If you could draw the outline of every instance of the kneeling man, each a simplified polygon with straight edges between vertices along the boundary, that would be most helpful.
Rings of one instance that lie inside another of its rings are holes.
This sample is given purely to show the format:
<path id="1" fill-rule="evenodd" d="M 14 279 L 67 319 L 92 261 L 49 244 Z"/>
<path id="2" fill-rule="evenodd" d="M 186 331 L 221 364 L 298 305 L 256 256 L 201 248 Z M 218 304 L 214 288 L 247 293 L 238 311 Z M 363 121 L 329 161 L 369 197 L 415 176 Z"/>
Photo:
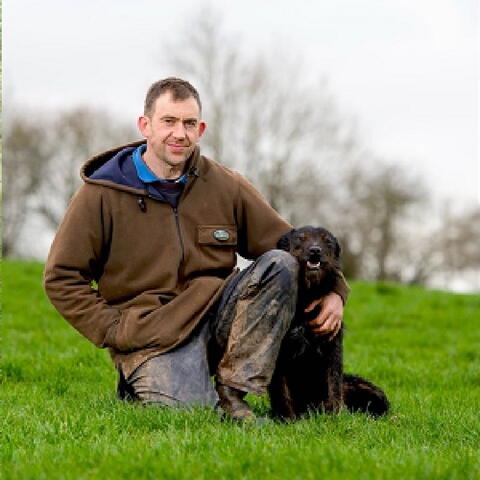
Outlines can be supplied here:
<path id="1" fill-rule="evenodd" d="M 100 348 L 108 348 L 119 373 L 119 394 L 121 398 L 139 400 L 145 404 L 159 404 L 176 406 L 215 405 L 225 416 L 240 420 L 252 419 L 254 414 L 244 399 L 246 392 L 263 396 L 271 380 L 281 342 L 290 325 L 296 305 L 297 263 L 289 253 L 274 249 L 278 238 L 291 228 L 243 176 L 201 155 L 197 143 L 207 127 L 201 119 L 201 102 L 197 91 L 189 82 L 175 78 L 167 78 L 153 84 L 147 93 L 143 115 L 137 121 L 144 140 L 109 150 L 88 160 L 81 169 L 83 184 L 74 196 L 52 244 L 45 270 L 45 289 L 53 305 L 79 332 Z M 321 333 L 327 334 L 336 329 L 341 321 L 348 287 L 341 276 L 335 291 L 323 299 L 317 322 Z M 255 262 L 241 272 L 235 269 L 237 253 Z M 210 375 L 216 377 L 216 389 L 212 386 Z"/>

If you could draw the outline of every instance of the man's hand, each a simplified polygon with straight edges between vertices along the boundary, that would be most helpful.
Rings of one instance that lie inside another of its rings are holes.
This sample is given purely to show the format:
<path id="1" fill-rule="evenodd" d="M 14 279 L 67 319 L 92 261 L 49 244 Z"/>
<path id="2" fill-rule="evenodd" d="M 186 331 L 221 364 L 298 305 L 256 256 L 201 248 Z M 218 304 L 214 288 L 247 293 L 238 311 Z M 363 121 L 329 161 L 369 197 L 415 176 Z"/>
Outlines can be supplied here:
<path id="1" fill-rule="evenodd" d="M 312 328 L 313 333 L 317 335 L 325 335 L 329 334 L 329 340 L 335 337 L 341 328 L 343 315 L 343 304 L 342 299 L 336 292 L 332 292 L 321 299 L 313 301 L 305 310 L 306 313 L 314 310 L 317 305 L 321 305 L 321 309 L 317 317 L 308 323 Z"/>

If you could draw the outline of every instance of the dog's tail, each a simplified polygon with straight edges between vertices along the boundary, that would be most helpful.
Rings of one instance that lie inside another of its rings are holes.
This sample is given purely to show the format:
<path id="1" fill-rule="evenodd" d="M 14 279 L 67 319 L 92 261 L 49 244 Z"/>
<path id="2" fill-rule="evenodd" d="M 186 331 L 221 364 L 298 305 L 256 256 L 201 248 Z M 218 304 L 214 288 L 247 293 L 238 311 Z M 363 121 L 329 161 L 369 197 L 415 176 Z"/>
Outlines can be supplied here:
<path id="1" fill-rule="evenodd" d="M 375 417 L 381 416 L 387 414 L 390 404 L 384 392 L 379 387 L 359 376 L 348 374 L 343 374 L 343 397 L 344 403 L 348 410 L 354 412 L 362 412 L 367 413 Z"/>

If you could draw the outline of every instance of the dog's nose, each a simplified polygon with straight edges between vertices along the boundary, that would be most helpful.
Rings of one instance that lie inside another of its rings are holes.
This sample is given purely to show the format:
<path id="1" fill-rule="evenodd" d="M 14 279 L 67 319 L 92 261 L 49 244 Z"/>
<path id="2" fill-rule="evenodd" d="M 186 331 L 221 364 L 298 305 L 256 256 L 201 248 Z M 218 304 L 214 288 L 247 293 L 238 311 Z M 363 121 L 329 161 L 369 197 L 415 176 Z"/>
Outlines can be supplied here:
<path id="1" fill-rule="evenodd" d="M 322 251 L 321 247 L 317 246 L 311 246 L 309 250 L 311 255 L 320 255 Z"/>

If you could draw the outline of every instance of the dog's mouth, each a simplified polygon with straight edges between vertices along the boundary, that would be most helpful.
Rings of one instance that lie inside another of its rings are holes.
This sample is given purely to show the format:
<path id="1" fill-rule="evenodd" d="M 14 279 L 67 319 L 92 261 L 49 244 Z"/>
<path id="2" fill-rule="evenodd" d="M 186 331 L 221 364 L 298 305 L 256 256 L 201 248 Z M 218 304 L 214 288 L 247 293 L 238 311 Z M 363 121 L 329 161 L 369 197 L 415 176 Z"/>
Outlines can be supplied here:
<path id="1" fill-rule="evenodd" d="M 308 260 L 306 264 L 308 270 L 320 270 L 321 266 L 321 261 L 312 261 Z"/>

